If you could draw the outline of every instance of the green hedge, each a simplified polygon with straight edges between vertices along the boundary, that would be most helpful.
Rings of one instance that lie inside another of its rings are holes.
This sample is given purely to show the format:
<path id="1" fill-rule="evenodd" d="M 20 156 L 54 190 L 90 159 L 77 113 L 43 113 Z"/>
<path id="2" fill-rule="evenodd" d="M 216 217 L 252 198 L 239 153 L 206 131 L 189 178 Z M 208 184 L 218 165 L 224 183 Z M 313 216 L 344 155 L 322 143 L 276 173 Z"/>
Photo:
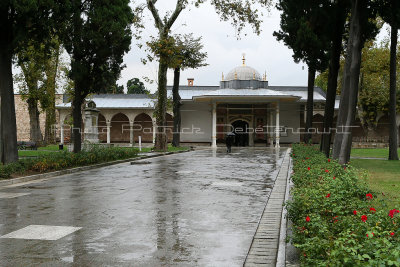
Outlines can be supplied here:
<path id="1" fill-rule="evenodd" d="M 366 173 L 350 166 L 343 167 L 335 161 L 328 159 L 314 146 L 301 144 L 292 146 L 293 169 L 292 178 L 295 186 L 292 191 L 292 200 L 287 203 L 289 219 L 293 222 L 293 235 L 291 236 L 294 246 L 300 250 L 301 262 L 304 266 L 400 266 L 400 246 L 399 237 L 400 214 L 398 214 L 398 207 L 388 207 L 384 200 L 378 203 L 376 199 L 377 193 L 370 191 L 365 181 Z"/>
<path id="2" fill-rule="evenodd" d="M 90 150 L 77 153 L 71 153 L 64 151 L 50 154 L 40 155 L 39 157 L 32 159 L 22 159 L 15 163 L 4 165 L 0 165 L 0 178 L 8 178 L 13 174 L 20 174 L 31 171 L 41 173 L 75 167 L 90 165 L 105 162 L 130 158 L 137 157 L 138 149 L 134 148 L 130 148 L 110 147 L 112 148 L 94 146 Z"/>

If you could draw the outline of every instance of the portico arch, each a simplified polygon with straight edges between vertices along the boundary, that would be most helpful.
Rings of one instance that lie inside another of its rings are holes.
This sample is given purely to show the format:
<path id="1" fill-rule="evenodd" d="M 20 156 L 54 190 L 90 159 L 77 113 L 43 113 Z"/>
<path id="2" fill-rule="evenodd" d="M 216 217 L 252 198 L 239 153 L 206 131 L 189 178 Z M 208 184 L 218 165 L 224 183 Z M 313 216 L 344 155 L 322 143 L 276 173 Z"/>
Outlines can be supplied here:
<path id="1" fill-rule="evenodd" d="M 114 115 L 111 120 L 111 127 L 110 131 L 111 137 L 110 135 L 111 142 L 116 143 L 129 143 L 130 141 L 130 129 L 129 118 L 123 113 L 119 113 L 115 115 Z"/>
<path id="2" fill-rule="evenodd" d="M 139 142 L 139 136 L 141 136 L 141 138 L 142 142 L 146 142 L 149 143 L 153 142 L 153 121 L 149 114 L 145 113 L 141 113 L 135 117 L 134 122 L 133 130 L 134 132 L 134 136 L 135 142 Z"/>

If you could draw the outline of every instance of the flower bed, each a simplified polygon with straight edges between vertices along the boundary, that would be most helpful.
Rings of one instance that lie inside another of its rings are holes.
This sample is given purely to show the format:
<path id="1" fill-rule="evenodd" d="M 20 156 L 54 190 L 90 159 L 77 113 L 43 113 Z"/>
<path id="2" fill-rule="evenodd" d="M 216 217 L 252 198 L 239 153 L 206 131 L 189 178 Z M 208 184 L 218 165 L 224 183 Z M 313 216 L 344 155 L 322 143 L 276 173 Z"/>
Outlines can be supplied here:
<path id="1" fill-rule="evenodd" d="M 292 158 L 294 163 L 292 178 L 295 185 L 292 191 L 292 200 L 287 203 L 289 219 L 293 222 L 293 231 L 292 242 L 301 252 L 301 263 L 306 266 L 400 266 L 400 244 L 399 239 L 400 231 L 399 227 L 400 219 L 398 207 L 389 207 L 383 201 L 377 205 L 376 193 L 370 191 L 365 181 L 366 173 L 350 166 L 343 167 L 335 161 L 328 159 L 314 146 L 301 144 L 293 146 Z"/>
<path id="2" fill-rule="evenodd" d="M 22 159 L 17 162 L 5 165 L 0 165 L 0 178 L 9 178 L 13 175 L 17 175 L 27 173 L 41 173 L 76 167 L 89 165 L 111 161 L 132 158 L 137 156 L 138 150 L 135 148 L 126 148 L 112 147 L 108 148 L 104 147 L 97 147 L 95 146 L 88 151 L 84 151 L 77 153 L 70 153 L 66 151 L 42 155 L 33 159 Z"/>

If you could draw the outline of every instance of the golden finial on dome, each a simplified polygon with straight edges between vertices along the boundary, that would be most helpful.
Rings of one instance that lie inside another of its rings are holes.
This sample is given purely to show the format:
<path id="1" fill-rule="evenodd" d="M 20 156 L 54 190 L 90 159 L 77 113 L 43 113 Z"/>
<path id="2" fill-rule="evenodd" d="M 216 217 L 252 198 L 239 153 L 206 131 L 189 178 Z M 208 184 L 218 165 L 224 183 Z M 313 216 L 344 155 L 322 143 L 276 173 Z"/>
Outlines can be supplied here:
<path id="1" fill-rule="evenodd" d="M 222 81 L 224 81 L 224 75 L 222 71 Z"/>
<path id="2" fill-rule="evenodd" d="M 267 75 L 266 70 L 263 78 L 264 81 L 267 81 Z"/>
<path id="3" fill-rule="evenodd" d="M 256 75 L 254 70 L 253 72 L 253 80 L 257 79 L 256 78 Z"/>
<path id="4" fill-rule="evenodd" d="M 243 53 L 242 56 L 243 54 L 242 62 L 243 60 L 243 66 L 246 66 L 245 61 L 246 61 L 245 56 L 247 54 Z"/>
<path id="5" fill-rule="evenodd" d="M 238 77 L 238 76 L 236 71 L 235 70 L 235 74 L 234 77 L 236 81 Z"/>

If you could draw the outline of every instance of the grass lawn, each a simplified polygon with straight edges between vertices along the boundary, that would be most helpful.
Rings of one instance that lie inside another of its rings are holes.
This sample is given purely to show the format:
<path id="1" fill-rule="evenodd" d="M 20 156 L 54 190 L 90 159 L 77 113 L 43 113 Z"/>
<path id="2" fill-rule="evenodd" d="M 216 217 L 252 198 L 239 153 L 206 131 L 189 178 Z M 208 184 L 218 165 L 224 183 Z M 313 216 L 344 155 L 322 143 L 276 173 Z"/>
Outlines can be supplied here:
<path id="1" fill-rule="evenodd" d="M 355 148 L 351 150 L 351 156 L 354 157 L 362 157 L 381 158 L 388 158 L 389 150 L 388 148 Z M 400 156 L 400 148 L 398 151 L 398 152 Z"/>
<path id="2" fill-rule="evenodd" d="M 38 149 L 36 150 L 19 150 L 18 153 L 19 157 L 36 157 L 40 155 L 45 155 L 58 152 L 60 151 L 58 145 L 47 145 L 49 146 L 42 147 L 38 147 Z M 64 151 L 68 150 L 67 149 L 67 146 L 64 145 Z"/>
<path id="3" fill-rule="evenodd" d="M 355 167 L 364 169 L 368 171 L 369 175 L 368 182 L 372 190 L 376 191 L 378 193 L 384 193 L 385 196 L 380 195 L 379 199 L 384 199 L 390 205 L 388 206 L 394 205 L 393 209 L 394 208 L 400 209 L 400 161 L 375 160 L 371 159 L 352 159 L 350 164 Z"/>
<path id="4" fill-rule="evenodd" d="M 43 147 L 39 147 L 38 150 L 43 151 L 43 150 L 50 151 L 59 151 L 59 145 L 50 145 Z M 67 150 L 67 145 L 64 145 L 63 149 L 66 150 Z"/>
<path id="5" fill-rule="evenodd" d="M 48 145 L 50 146 L 43 147 L 39 147 L 38 150 L 22 150 L 18 151 L 19 158 L 20 157 L 37 157 L 41 155 L 45 155 L 59 152 L 59 148 L 58 145 Z M 187 150 L 190 148 L 186 147 L 173 147 L 170 143 L 168 146 L 168 152 L 173 152 Z M 143 147 L 141 152 L 139 153 L 144 153 L 151 152 L 152 147 Z M 64 151 L 68 150 L 66 145 L 64 145 L 64 146 Z"/>

